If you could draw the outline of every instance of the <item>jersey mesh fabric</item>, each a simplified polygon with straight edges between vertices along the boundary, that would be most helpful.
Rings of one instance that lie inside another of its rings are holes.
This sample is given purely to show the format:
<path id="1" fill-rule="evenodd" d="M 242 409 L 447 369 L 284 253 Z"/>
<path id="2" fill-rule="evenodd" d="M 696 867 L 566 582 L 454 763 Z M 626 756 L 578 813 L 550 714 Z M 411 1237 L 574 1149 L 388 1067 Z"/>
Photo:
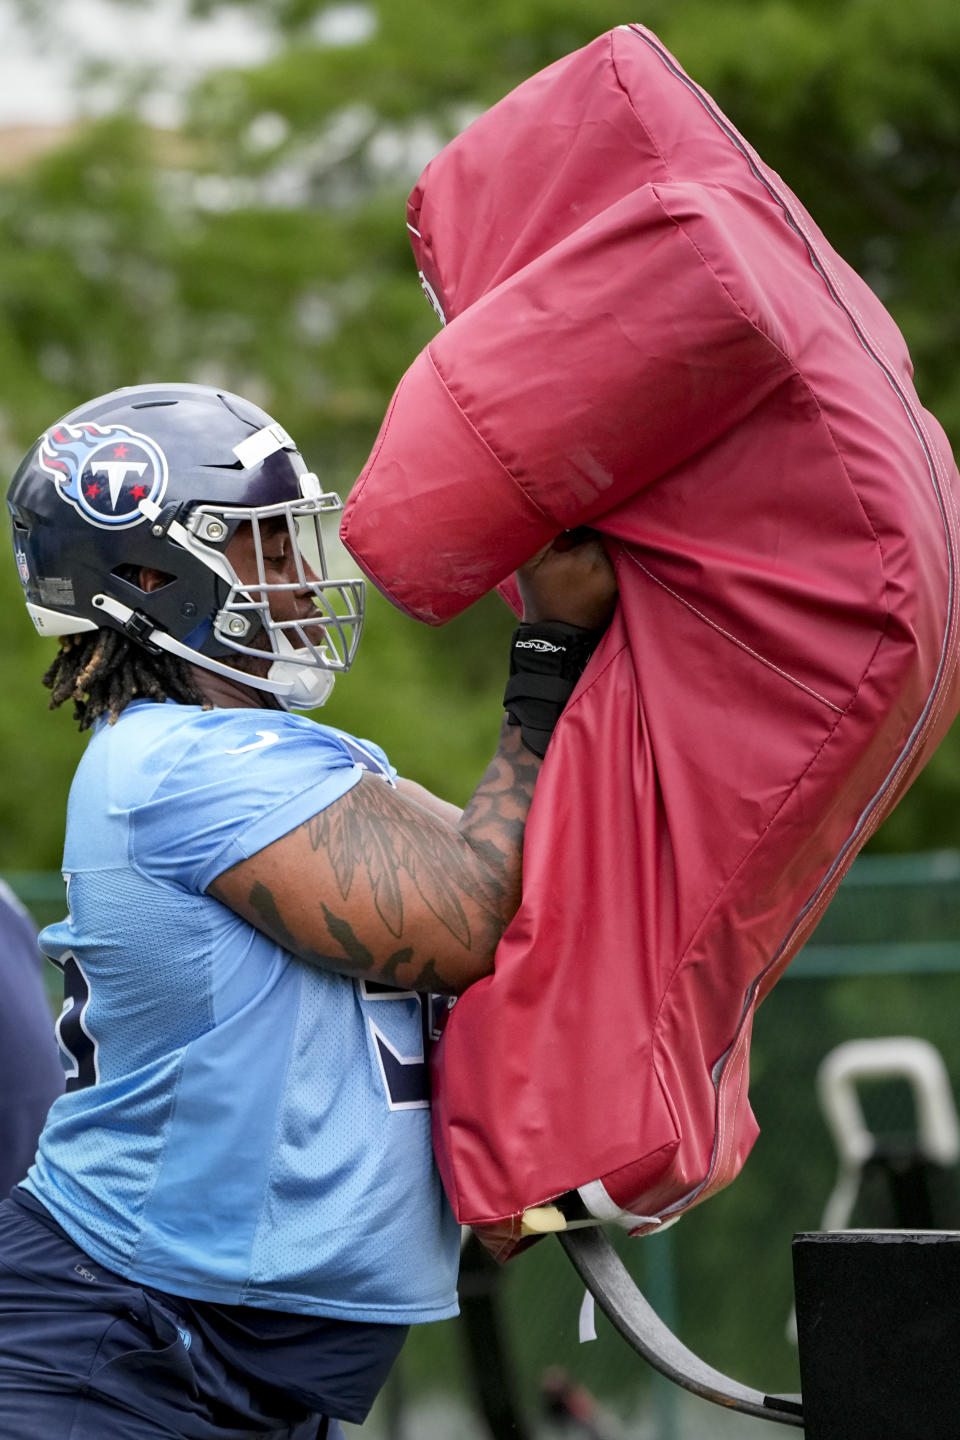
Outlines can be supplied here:
<path id="1" fill-rule="evenodd" d="M 364 985 L 297 961 L 203 891 L 217 874 L 301 824 L 343 794 L 368 770 L 393 778 L 382 751 L 301 717 L 273 711 L 214 711 L 142 702 L 127 709 L 116 725 L 97 728 L 71 789 L 65 859 L 71 915 L 42 933 L 41 946 L 64 970 L 72 1001 L 59 1030 L 74 1088 L 52 1107 L 27 1185 L 80 1247 L 109 1268 L 141 1283 L 187 1297 L 349 1319 L 406 1323 L 456 1314 L 457 1230 L 432 1165 L 427 1102 L 396 1108 L 383 1078 L 382 1046 L 423 1065 L 420 998 L 396 993 L 390 1004 L 370 998 Z"/>
<path id="2" fill-rule="evenodd" d="M 440 1188 L 421 1202 L 430 1206 L 427 1214 L 404 1202 L 398 1190 L 389 1227 L 382 1222 L 383 1165 L 392 1130 L 407 1117 L 405 1163 L 413 1174 L 433 1171 L 432 1146 L 428 1127 L 419 1122 L 430 1112 L 424 1108 L 384 1111 L 384 1084 L 376 1054 L 378 1033 L 396 1050 L 408 1044 L 414 1061 L 422 1052 L 422 1039 L 411 1031 L 421 1027 L 420 998 L 400 991 L 369 996 L 361 984 L 343 989 L 345 1002 L 356 1012 L 352 1022 L 344 1018 L 343 1031 L 362 1030 L 368 1050 L 368 1088 L 355 1085 L 330 1093 L 310 1112 L 303 1110 L 291 1117 L 270 1182 L 274 1197 L 295 1196 L 303 1185 L 303 1164 L 336 1114 L 336 1122 L 351 1138 L 354 1149 L 350 1185 L 355 1198 L 351 1222 L 364 1237 L 362 1255 L 354 1247 L 329 1254 L 327 1269 L 343 1285 L 352 1285 L 357 1296 L 376 1295 L 383 1275 L 396 1265 L 395 1249 L 413 1257 L 421 1246 L 424 1229 L 445 1233 L 449 1208 Z M 292 1207 L 287 1225 L 261 1224 L 256 1239 L 252 1274 L 264 1279 L 294 1263 L 307 1264 L 316 1224 L 306 1207 Z M 317 1031 L 326 1027 L 325 1014 L 330 998 L 315 987 L 306 987 L 294 1043 L 294 1054 L 308 1053 Z"/>

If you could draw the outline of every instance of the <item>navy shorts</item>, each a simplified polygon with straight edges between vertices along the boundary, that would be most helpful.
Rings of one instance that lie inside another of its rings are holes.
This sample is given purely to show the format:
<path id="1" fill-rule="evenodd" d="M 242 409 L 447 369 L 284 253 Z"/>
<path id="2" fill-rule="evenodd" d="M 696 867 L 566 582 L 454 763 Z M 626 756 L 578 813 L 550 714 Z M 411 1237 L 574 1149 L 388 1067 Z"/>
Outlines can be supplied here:
<path id="1" fill-rule="evenodd" d="M 309 1412 L 277 1391 L 233 1370 L 202 1336 L 185 1328 L 169 1297 L 127 1281 L 91 1260 L 64 1236 L 9 1200 L 0 1204 L 0 1435 L 5 1440 L 169 1440 L 331 1440 L 344 1440 L 340 1424 Z"/>

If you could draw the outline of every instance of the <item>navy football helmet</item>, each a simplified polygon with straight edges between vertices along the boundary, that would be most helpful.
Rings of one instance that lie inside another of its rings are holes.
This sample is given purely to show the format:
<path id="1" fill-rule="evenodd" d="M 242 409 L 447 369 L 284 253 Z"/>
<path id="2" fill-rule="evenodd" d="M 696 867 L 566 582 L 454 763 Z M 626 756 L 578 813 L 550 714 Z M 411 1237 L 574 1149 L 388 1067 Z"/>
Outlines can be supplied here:
<path id="1" fill-rule="evenodd" d="M 16 560 L 29 612 L 40 634 L 55 636 L 113 626 L 147 647 L 165 650 L 205 669 L 237 678 L 230 655 L 276 656 L 265 678 L 243 672 L 243 682 L 274 694 L 286 708 L 309 709 L 324 702 L 337 672 L 348 670 L 356 654 L 364 613 L 364 580 L 330 575 L 329 550 L 337 544 L 341 501 L 308 470 L 288 433 L 260 408 L 224 390 L 189 384 L 129 386 L 88 402 L 68 414 L 40 437 L 19 466 L 8 493 Z M 271 537 L 286 529 L 296 565 L 296 582 L 268 584 L 264 566 L 265 522 Z M 250 524 L 258 577 L 243 584 L 224 551 L 242 524 Z M 274 619 L 270 602 L 278 591 L 295 591 L 315 606 L 306 618 Z M 163 573 L 170 580 L 147 592 L 139 584 L 141 566 Z"/>

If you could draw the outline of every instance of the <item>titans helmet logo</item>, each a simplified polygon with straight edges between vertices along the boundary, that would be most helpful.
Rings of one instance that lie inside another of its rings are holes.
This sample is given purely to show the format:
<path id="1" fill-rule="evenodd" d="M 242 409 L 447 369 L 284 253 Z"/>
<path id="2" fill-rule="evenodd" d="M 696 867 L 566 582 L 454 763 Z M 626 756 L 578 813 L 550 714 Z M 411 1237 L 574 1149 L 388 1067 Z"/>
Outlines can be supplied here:
<path id="1" fill-rule="evenodd" d="M 151 439 L 120 424 L 103 427 L 89 422 L 74 426 L 62 423 L 43 436 L 38 457 L 40 466 L 53 480 L 61 497 L 70 504 L 90 523 L 103 528 L 121 528 L 141 523 L 146 519 L 139 508 L 140 500 L 160 501 L 167 484 L 167 466 L 164 454 Z"/>

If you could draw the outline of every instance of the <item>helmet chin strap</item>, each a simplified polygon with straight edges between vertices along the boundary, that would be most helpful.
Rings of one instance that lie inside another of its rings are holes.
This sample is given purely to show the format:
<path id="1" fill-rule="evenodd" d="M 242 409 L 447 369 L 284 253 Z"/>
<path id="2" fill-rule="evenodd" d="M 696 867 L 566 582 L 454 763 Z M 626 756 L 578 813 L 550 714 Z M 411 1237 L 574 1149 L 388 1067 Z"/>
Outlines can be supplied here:
<path id="1" fill-rule="evenodd" d="M 285 708 L 312 709 L 324 704 L 332 689 L 335 677 L 332 672 L 317 668 L 309 670 L 281 657 L 270 666 L 267 677 L 253 676 L 191 649 L 164 631 L 151 626 L 139 637 L 163 650 L 199 667 L 228 679 L 265 691 L 276 696 Z M 134 610 L 108 595 L 97 594 L 92 599 L 93 606 L 107 614 L 126 630 L 135 616 Z M 294 648 L 281 633 L 277 638 L 280 649 L 294 654 Z"/>
<path id="2" fill-rule="evenodd" d="M 295 654 L 295 650 L 283 632 L 278 632 L 274 637 L 280 657 L 272 663 L 268 672 L 268 680 L 287 685 L 282 701 L 288 708 L 307 710 L 320 707 L 326 702 L 333 688 L 336 676 L 332 671 L 316 667 L 308 667 L 290 661 L 286 656 Z"/>

